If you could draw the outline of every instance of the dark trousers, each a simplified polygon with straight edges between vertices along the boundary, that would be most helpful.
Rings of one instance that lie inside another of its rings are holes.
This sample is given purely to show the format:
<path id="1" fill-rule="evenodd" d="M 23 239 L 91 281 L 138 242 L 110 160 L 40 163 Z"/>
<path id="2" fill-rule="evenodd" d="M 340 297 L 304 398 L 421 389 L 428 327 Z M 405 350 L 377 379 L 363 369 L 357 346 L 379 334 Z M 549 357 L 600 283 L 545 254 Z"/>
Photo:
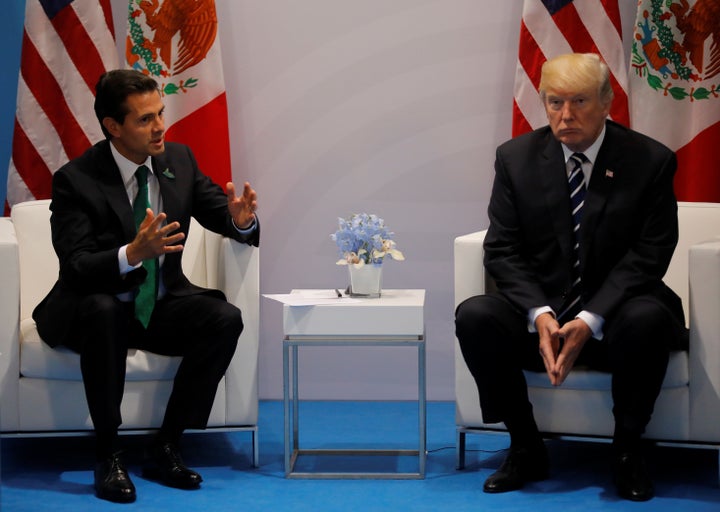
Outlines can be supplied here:
<path id="1" fill-rule="evenodd" d="M 157 302 L 146 331 L 133 316 L 133 304 L 119 301 L 115 296 L 103 294 L 89 295 L 80 304 L 78 319 L 70 338 L 74 343 L 68 347 L 80 353 L 82 373 L 88 406 L 95 429 L 99 436 L 115 435 L 122 422 L 120 407 L 124 390 L 127 351 L 131 348 L 138 348 L 159 354 L 183 357 L 172 385 L 173 389 L 166 408 L 163 427 L 175 432 L 181 432 L 188 428 L 205 429 L 219 383 L 231 361 L 243 326 L 240 310 L 230 304 L 218 295 L 206 294 L 178 297 L 168 296 Z"/>
<path id="2" fill-rule="evenodd" d="M 649 421 L 664 378 L 671 349 L 684 348 L 684 328 L 658 299 L 650 295 L 631 298 L 611 317 L 605 320 L 603 340 L 589 339 L 575 363 L 612 373 L 613 412 L 616 426 L 615 433 L 621 432 L 640 437 Z M 456 332 L 465 361 L 478 386 L 483 419 L 487 423 L 503 422 L 514 425 L 533 420 L 523 369 L 540 372 L 546 371 L 539 353 L 538 334 L 528 332 L 528 319 L 497 294 L 471 297 L 459 305 L 456 312 Z"/>

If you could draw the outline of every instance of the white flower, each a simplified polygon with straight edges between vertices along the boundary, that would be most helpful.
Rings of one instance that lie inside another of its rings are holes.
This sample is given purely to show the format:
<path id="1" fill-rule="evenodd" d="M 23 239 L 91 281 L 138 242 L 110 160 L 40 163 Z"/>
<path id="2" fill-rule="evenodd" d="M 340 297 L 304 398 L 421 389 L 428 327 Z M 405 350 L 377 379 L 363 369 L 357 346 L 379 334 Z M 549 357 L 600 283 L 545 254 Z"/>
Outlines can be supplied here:
<path id="1" fill-rule="evenodd" d="M 336 264 L 340 265 L 344 265 L 353 264 L 358 267 L 365 264 L 364 260 L 360 256 L 368 251 L 362 249 L 357 253 L 353 252 L 349 252 L 345 253 L 343 258 L 337 261 Z"/>
<path id="2" fill-rule="evenodd" d="M 393 260 L 403 261 L 405 258 L 401 251 L 395 249 L 396 242 L 390 240 L 383 240 L 381 250 L 373 249 L 373 259 L 381 259 L 388 254 Z"/>

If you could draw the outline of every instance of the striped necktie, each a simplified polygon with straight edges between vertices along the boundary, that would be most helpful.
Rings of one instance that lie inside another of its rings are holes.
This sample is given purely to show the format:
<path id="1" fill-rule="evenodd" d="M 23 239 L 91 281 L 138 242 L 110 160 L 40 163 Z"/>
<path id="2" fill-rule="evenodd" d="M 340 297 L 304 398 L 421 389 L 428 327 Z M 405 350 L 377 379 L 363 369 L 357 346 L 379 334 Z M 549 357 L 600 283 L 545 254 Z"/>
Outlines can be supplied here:
<path id="1" fill-rule="evenodd" d="M 135 299 L 135 316 L 146 329 L 153 311 L 157 295 L 157 290 L 158 258 L 144 260 L 142 264 L 147 272 L 147 276 L 144 282 L 140 284 L 138 293 Z M 146 215 L 146 209 L 151 207 L 149 199 L 148 188 L 148 176 L 149 170 L 147 166 L 143 165 L 137 169 L 135 174 L 138 184 L 138 192 L 133 203 L 133 208 L 135 224 L 138 229 Z"/>
<path id="2" fill-rule="evenodd" d="M 586 191 L 582 164 L 589 161 L 583 153 L 573 153 L 568 161 L 569 173 L 568 178 L 573 226 L 573 252 L 572 287 L 567 296 L 563 311 L 557 317 L 561 320 L 566 321 L 573 318 L 582 309 L 582 292 L 580 270 L 580 260 L 579 233 Z"/>

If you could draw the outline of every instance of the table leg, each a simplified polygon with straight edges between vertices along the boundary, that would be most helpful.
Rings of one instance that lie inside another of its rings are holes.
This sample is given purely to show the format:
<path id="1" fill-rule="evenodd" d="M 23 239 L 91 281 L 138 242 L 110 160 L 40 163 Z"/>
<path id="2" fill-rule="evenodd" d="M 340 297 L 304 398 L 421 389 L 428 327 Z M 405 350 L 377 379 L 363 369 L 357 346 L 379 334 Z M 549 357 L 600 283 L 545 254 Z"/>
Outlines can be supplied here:
<path id="1" fill-rule="evenodd" d="M 283 343 L 283 386 L 284 408 L 284 465 L 286 478 L 290 473 L 291 469 L 290 464 L 291 449 L 290 442 L 290 400 L 289 377 L 289 346 L 287 343 Z"/>
<path id="2" fill-rule="evenodd" d="M 298 345 L 292 345 L 292 355 L 293 371 L 292 369 L 293 383 L 292 387 L 293 393 L 293 450 L 299 450 L 299 392 L 298 349 Z"/>
<path id="3" fill-rule="evenodd" d="M 353 479 L 379 478 L 408 479 L 424 478 L 426 471 L 427 449 L 427 404 L 426 381 L 426 351 L 424 335 L 410 339 L 402 339 L 375 337 L 339 341 L 311 338 L 312 344 L 336 346 L 356 344 L 361 345 L 378 345 L 416 347 L 418 360 L 418 449 L 300 449 L 299 444 L 299 346 L 309 344 L 306 340 L 299 341 L 286 337 L 283 343 L 283 364 L 285 457 L 284 461 L 286 478 L 330 478 Z M 418 471 L 389 473 L 383 472 L 328 472 L 296 471 L 295 466 L 298 458 L 305 455 L 326 456 L 367 456 L 371 455 L 386 456 L 416 456 L 418 461 Z"/>
<path id="4" fill-rule="evenodd" d="M 426 441 L 427 437 L 426 428 L 426 352 L 424 341 L 418 345 L 418 384 L 419 428 L 419 472 L 422 478 L 425 476 L 426 457 Z"/>

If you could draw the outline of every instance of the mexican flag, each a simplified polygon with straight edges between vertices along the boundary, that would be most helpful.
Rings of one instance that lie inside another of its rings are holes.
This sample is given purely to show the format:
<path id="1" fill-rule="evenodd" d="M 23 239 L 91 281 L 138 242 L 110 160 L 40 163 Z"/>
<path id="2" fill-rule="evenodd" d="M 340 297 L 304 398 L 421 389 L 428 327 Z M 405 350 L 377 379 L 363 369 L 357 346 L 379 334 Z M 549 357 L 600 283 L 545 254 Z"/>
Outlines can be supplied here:
<path id="1" fill-rule="evenodd" d="M 215 0 L 128 0 L 128 32 L 126 40 L 126 59 L 128 67 L 144 72 L 159 81 L 165 107 L 166 140 L 181 142 L 190 146 L 202 171 L 222 187 L 232 179 L 228 123 L 228 115 L 215 4 Z"/>
<path id="2" fill-rule="evenodd" d="M 639 0 L 629 75 L 631 124 L 633 128 L 662 142 L 677 153 L 678 167 L 674 188 L 679 201 L 720 202 L 720 36 L 720 0 L 686 0 L 671 2 L 664 0 Z"/>

